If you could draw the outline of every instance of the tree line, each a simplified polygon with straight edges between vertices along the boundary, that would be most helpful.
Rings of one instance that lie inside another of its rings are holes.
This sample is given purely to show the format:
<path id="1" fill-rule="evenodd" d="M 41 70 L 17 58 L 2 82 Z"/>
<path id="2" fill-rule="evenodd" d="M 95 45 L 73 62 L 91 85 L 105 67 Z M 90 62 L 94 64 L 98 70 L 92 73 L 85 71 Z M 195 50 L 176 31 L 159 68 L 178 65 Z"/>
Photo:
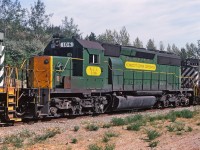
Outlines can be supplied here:
<path id="1" fill-rule="evenodd" d="M 107 29 L 106 31 L 98 35 L 92 32 L 84 38 L 77 24 L 75 23 L 73 18 L 66 16 L 61 20 L 61 24 L 56 26 L 50 23 L 50 19 L 52 18 L 53 14 L 46 14 L 45 4 L 41 0 L 37 0 L 31 5 L 30 9 L 23 8 L 18 0 L 0 0 L 0 31 L 4 32 L 5 40 L 4 44 L 6 47 L 6 64 L 13 65 L 21 65 L 22 61 L 34 55 L 42 54 L 43 50 L 50 40 L 54 34 L 59 33 L 65 37 L 70 38 L 73 36 L 83 39 L 93 41 L 97 41 L 115 44 L 125 45 L 132 46 L 139 48 L 145 48 L 154 50 L 158 50 L 171 52 L 180 55 L 184 59 L 189 57 L 198 58 L 200 55 L 200 44 L 190 43 L 186 43 L 185 47 L 179 48 L 174 44 L 165 46 L 161 40 L 157 47 L 153 39 L 149 39 L 146 45 L 138 37 L 132 42 L 130 38 L 130 35 L 126 29 L 126 27 L 122 27 L 119 31 Z"/>

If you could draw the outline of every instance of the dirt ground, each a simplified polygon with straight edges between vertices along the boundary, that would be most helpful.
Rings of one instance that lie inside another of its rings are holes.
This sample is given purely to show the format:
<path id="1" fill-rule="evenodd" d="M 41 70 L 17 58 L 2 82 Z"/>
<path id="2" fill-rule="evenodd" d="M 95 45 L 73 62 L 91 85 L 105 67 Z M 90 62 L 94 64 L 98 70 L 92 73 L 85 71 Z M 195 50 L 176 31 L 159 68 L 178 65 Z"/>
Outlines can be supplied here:
<path id="1" fill-rule="evenodd" d="M 136 114 L 126 114 L 110 116 L 86 117 L 75 119 L 69 119 L 71 120 L 65 118 L 59 121 L 43 122 L 36 123 L 32 125 L 19 125 L 12 127 L 6 127 L 0 128 L 0 146 L 2 150 L 9 149 L 16 149 L 39 150 L 96 150 L 91 148 L 91 145 L 97 146 L 103 150 L 105 149 L 110 150 L 114 149 L 119 150 L 144 150 L 148 149 L 165 150 L 196 150 L 200 149 L 200 113 L 199 108 L 190 107 L 189 110 L 198 112 L 191 118 L 178 118 L 174 121 L 167 119 L 160 119 L 153 121 L 148 121 L 145 125 L 141 127 L 139 131 L 131 131 L 126 129 L 128 125 L 112 126 L 108 128 L 103 128 L 104 124 L 109 124 L 113 117 L 118 118 L 125 118 Z M 23 146 L 19 147 L 15 147 L 12 143 L 5 143 L 4 139 L 11 135 L 17 134 L 25 130 L 26 130 L 34 134 L 23 140 Z M 33 140 L 32 136 L 43 134 L 47 129 L 52 129 L 57 128 L 61 132 L 52 137 L 47 138 L 46 140 L 30 144 L 30 140 Z M 160 136 L 151 141 L 147 141 L 147 130 L 156 130 L 160 135 Z M 150 113 L 148 112 L 140 113 L 144 116 L 155 116 L 159 115 L 163 113 L 162 111 L 154 111 Z M 184 127 L 170 132 L 167 127 L 175 125 L 182 126 Z M 99 127 L 99 129 L 95 131 L 89 131 L 86 127 L 91 124 Z M 112 133 L 117 136 L 110 137 L 106 140 L 104 136 L 108 133 Z M 148 145 L 154 142 L 158 144 L 153 148 Z M 75 132 L 74 130 L 74 126 L 78 126 L 79 130 Z M 169 113 L 170 109 L 164 112 L 165 114 Z"/>

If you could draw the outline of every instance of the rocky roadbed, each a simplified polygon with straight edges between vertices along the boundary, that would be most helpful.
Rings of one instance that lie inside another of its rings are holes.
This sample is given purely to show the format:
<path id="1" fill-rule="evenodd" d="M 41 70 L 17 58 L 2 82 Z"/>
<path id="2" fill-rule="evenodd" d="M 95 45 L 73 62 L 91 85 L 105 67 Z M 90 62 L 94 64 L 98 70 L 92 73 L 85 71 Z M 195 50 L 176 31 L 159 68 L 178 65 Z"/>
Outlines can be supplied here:
<path id="1" fill-rule="evenodd" d="M 8 127 L 0 127 L 0 146 L 3 150 L 7 148 L 12 149 L 16 148 L 12 143 L 5 142 L 5 138 L 13 135 L 17 135 L 24 131 L 28 131 L 28 132 L 33 134 L 28 137 L 25 137 L 22 146 L 18 146 L 17 148 L 21 149 L 48 149 L 79 150 L 87 150 L 93 144 L 96 146 L 104 148 L 107 146 L 113 147 L 117 150 L 143 150 L 150 149 L 149 144 L 145 139 L 147 138 L 146 131 L 150 129 L 159 131 L 160 136 L 153 141 L 158 145 L 153 149 L 170 149 L 175 150 L 177 149 L 186 150 L 190 149 L 195 150 L 200 149 L 200 107 L 195 105 L 194 107 L 166 109 L 160 110 L 151 110 L 142 112 L 132 113 L 115 114 L 109 115 L 109 114 L 92 117 L 90 116 L 78 117 L 74 119 L 69 119 L 65 118 L 59 119 L 54 119 L 48 122 L 40 122 L 29 125 L 27 124 L 22 124 L 14 126 Z M 184 123 L 185 127 L 191 128 L 190 132 L 183 131 L 179 132 L 169 132 L 166 127 L 174 123 L 168 120 L 157 120 L 152 122 L 148 122 L 147 125 L 141 127 L 140 131 L 131 131 L 127 130 L 127 125 L 116 126 L 112 126 L 109 128 L 102 128 L 103 125 L 110 123 L 113 118 L 124 118 L 135 115 L 140 114 L 144 116 L 154 116 L 163 115 L 168 113 L 173 110 L 180 111 L 184 109 L 187 109 L 191 111 L 195 111 L 199 113 L 192 118 L 187 119 L 185 118 L 177 118 L 176 121 Z M 49 137 L 44 140 L 30 144 L 30 141 L 33 141 L 33 137 L 37 135 L 43 135 L 48 130 L 53 130 L 55 129 L 59 129 L 59 133 L 56 133 L 55 136 Z M 100 127 L 97 131 L 90 131 L 85 128 L 90 124 Z M 108 138 L 106 141 L 105 136 L 108 133 L 113 133 L 117 135 L 116 137 Z M 79 128 L 77 132 L 73 131 L 75 126 Z"/>

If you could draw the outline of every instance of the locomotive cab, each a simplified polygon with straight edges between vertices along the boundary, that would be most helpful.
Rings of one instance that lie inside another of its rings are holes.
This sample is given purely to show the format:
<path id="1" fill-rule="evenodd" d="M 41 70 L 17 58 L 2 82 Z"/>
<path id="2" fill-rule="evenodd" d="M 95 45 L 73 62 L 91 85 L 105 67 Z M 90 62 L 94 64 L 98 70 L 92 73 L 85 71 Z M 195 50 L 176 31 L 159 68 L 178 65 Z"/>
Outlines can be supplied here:
<path id="1" fill-rule="evenodd" d="M 59 38 L 54 38 L 47 46 L 44 51 L 44 56 L 36 56 L 30 59 L 29 68 L 31 70 L 29 73 L 29 83 L 28 87 L 39 88 L 46 88 L 53 89 L 51 93 L 73 93 L 71 92 L 78 93 L 91 93 L 92 90 L 102 89 L 103 85 L 103 64 L 102 66 L 103 61 L 104 49 L 99 43 L 90 41 L 83 40 L 72 38 L 73 39 Z"/>

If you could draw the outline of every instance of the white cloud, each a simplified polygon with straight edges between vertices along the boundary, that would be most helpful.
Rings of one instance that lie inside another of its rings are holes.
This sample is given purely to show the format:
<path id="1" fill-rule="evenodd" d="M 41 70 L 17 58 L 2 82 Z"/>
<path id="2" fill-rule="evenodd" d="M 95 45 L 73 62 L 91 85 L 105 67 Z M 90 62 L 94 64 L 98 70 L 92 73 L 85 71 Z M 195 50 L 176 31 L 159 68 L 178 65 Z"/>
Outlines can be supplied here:
<path id="1" fill-rule="evenodd" d="M 168 43 L 174 43 L 180 47 L 184 47 L 186 42 L 192 42 L 196 43 L 197 40 L 200 39 L 200 10 L 199 12 L 200 4 L 200 0 L 167 0 L 123 0 L 81 0 L 43 0 L 46 6 L 47 13 L 52 13 L 54 14 L 51 20 L 53 24 L 57 25 L 61 24 L 61 20 L 64 19 L 64 16 L 71 17 L 73 18 L 76 24 L 78 24 L 80 29 L 84 36 L 93 32 L 98 35 L 98 34 L 102 33 L 107 29 L 112 29 L 120 30 L 122 26 L 125 26 L 130 34 L 133 41 L 137 36 L 144 42 L 144 46 L 149 38 L 153 38 L 156 42 L 163 41 L 166 47 Z"/>

